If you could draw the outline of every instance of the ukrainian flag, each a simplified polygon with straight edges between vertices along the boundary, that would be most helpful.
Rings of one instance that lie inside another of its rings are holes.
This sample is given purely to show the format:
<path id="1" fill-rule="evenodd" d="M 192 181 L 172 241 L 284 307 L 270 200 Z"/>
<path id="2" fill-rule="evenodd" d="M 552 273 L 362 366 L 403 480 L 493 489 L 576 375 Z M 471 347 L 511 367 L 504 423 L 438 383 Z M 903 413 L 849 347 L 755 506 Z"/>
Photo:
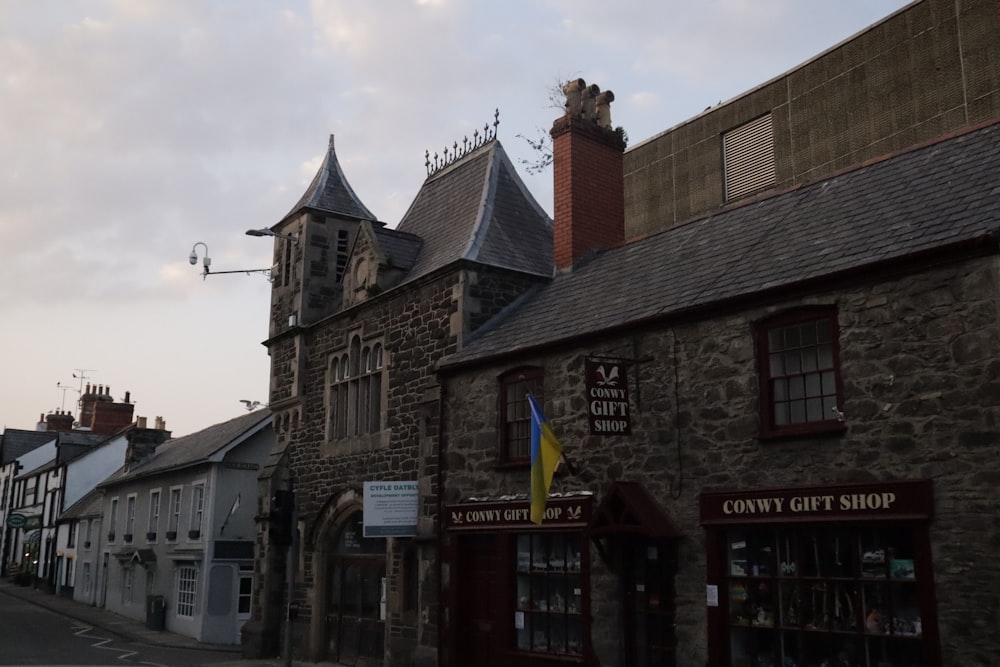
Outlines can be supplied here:
<path id="1" fill-rule="evenodd" d="M 549 490 L 554 473 L 562 455 L 562 448 L 534 396 L 529 393 L 527 397 L 531 411 L 531 470 L 530 515 L 531 521 L 537 524 L 541 524 L 544 514 Z"/>

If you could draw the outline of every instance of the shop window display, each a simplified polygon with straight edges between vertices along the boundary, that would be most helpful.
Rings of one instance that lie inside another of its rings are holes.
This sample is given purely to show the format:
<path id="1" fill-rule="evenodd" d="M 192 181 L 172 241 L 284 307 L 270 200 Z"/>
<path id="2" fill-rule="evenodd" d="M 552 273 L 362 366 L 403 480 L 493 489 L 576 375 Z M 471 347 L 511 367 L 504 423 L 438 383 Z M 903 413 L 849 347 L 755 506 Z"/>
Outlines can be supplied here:
<path id="1" fill-rule="evenodd" d="M 921 574 L 916 563 L 912 528 L 904 527 L 837 527 L 804 529 L 749 528 L 726 531 L 726 598 L 728 606 L 730 666 L 738 667 L 908 667 L 921 664 L 923 630 L 918 589 Z"/>
<path id="2" fill-rule="evenodd" d="M 521 534 L 516 539 L 517 592 L 515 624 L 518 649 L 522 650 L 569 655 L 582 655 L 581 598 L 581 557 L 579 541 L 575 535 L 559 535 Z"/>

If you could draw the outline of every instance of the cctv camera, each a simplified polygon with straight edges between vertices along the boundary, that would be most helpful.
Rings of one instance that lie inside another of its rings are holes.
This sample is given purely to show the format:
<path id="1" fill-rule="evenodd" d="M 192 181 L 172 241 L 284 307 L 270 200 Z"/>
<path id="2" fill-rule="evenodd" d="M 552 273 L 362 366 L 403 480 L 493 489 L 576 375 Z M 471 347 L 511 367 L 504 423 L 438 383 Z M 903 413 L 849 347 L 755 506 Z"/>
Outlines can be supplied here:
<path id="1" fill-rule="evenodd" d="M 197 254 L 193 251 L 189 257 L 190 264 L 193 265 L 197 264 L 197 259 L 198 261 Z"/>

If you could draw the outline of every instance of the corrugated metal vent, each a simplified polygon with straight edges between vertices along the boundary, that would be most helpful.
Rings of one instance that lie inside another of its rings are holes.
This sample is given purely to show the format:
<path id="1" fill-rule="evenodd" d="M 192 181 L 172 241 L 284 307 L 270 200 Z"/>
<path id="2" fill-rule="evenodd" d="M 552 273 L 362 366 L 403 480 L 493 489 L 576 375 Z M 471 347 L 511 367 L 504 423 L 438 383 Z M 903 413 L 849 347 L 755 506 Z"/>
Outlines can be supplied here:
<path id="1" fill-rule="evenodd" d="M 725 186 L 726 201 L 732 200 L 773 185 L 776 181 L 775 155 L 772 116 L 768 114 L 723 134 Z"/>

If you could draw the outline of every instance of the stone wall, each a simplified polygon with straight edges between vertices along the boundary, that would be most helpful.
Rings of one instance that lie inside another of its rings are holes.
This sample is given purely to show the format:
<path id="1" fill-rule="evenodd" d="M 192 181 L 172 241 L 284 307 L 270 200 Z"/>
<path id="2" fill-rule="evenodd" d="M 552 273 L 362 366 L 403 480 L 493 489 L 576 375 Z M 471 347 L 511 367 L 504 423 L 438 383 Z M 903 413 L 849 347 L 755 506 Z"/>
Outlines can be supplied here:
<path id="1" fill-rule="evenodd" d="M 272 345 L 272 408 L 277 402 L 279 410 L 294 401 L 302 421 L 287 434 L 292 438 L 286 450 L 297 492 L 304 539 L 298 595 L 300 610 L 296 633 L 298 655 L 319 655 L 325 647 L 308 646 L 318 636 L 309 632 L 317 597 L 327 594 L 315 583 L 326 580 L 314 571 L 323 564 L 321 539 L 336 538 L 327 530 L 336 513 L 329 508 L 341 498 L 360 494 L 364 480 L 418 479 L 421 493 L 420 526 L 422 540 L 419 545 L 420 607 L 416 613 L 401 613 L 401 557 L 409 540 L 390 540 L 387 567 L 388 588 L 387 665 L 435 664 L 438 616 L 436 555 L 438 438 L 440 408 L 435 366 L 440 358 L 457 350 L 462 337 L 502 310 L 538 279 L 500 270 L 476 267 L 447 273 L 374 296 Z M 327 369 L 331 355 L 343 352 L 356 332 L 364 338 L 376 337 L 384 344 L 385 373 L 385 429 L 378 433 L 332 441 L 326 426 Z"/>
<path id="2" fill-rule="evenodd" d="M 703 491 L 730 488 L 807 486 L 892 479 L 934 479 L 935 515 L 930 528 L 944 665 L 990 664 L 1000 641 L 1000 613 L 994 599 L 1000 582 L 1000 563 L 995 554 L 1000 537 L 995 518 L 1000 499 L 996 445 L 1000 440 L 1000 264 L 993 257 L 928 270 L 924 273 L 723 314 L 700 321 L 677 322 L 619 338 L 596 339 L 583 346 L 519 358 L 446 377 L 446 501 L 528 493 L 529 471 L 496 468 L 497 376 L 514 365 L 535 364 L 545 367 L 545 411 L 579 475 L 557 475 L 552 492 L 592 490 L 598 503 L 614 480 L 640 480 L 662 505 L 682 533 L 676 589 L 678 665 L 703 665 L 707 659 L 705 597 L 706 565 L 704 534 L 699 522 L 699 494 Z M 806 304 L 834 304 L 838 307 L 846 432 L 836 436 L 760 441 L 754 323 L 772 313 Z M 584 359 L 588 354 L 644 359 L 630 370 L 632 436 L 607 437 L 589 436 L 584 387 Z M 591 548 L 592 618 L 619 618 L 613 579 Z M 601 666 L 614 666 L 620 636 L 613 622 L 593 625 L 593 641 Z"/>

